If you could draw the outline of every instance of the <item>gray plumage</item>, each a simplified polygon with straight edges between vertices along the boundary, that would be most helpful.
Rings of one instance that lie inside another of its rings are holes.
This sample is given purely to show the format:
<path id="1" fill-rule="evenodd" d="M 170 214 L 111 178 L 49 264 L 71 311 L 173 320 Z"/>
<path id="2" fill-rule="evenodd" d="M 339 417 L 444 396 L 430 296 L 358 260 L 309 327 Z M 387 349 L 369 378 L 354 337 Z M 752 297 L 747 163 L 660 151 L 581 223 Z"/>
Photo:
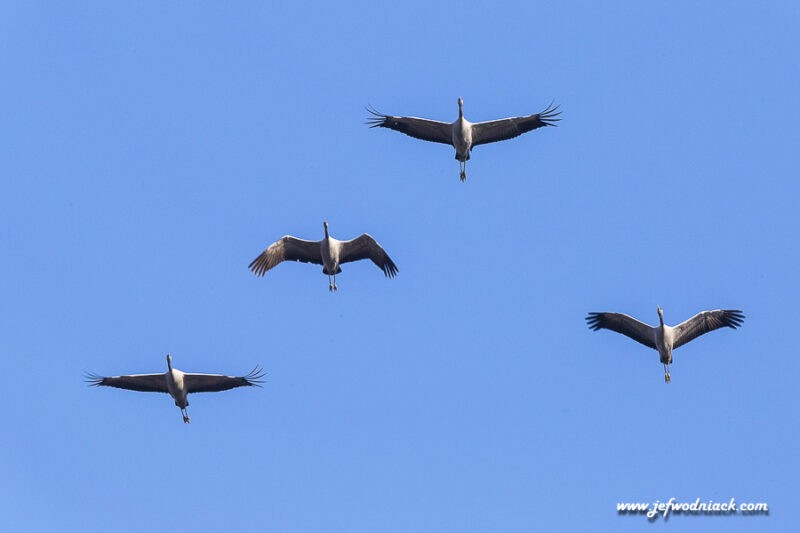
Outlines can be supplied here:
<path id="1" fill-rule="evenodd" d="M 258 366 L 245 376 L 228 376 L 216 374 L 185 373 L 172 367 L 171 362 L 171 355 L 167 353 L 167 361 L 168 371 L 164 373 L 152 374 L 140 374 L 105 377 L 90 373 L 86 373 L 86 381 L 92 386 L 106 386 L 142 392 L 157 392 L 170 394 L 181 411 L 185 424 L 190 422 L 186 408 L 189 404 L 186 396 L 191 393 L 208 392 L 218 392 L 244 386 L 261 386 L 263 373 Z"/>
<path id="2" fill-rule="evenodd" d="M 674 327 L 664 324 L 662 308 L 658 307 L 657 311 L 659 316 L 660 326 L 653 327 L 623 313 L 593 312 L 586 317 L 587 324 L 591 330 L 607 329 L 621 333 L 638 342 L 659 352 L 660 360 L 665 368 L 665 382 L 670 382 L 669 366 L 672 362 L 672 350 L 679 347 L 704 334 L 722 327 L 728 327 L 735 329 L 741 326 L 745 317 L 741 310 L 723 310 L 703 311 Z"/>
<path id="3" fill-rule="evenodd" d="M 532 130 L 546 126 L 555 126 L 560 114 L 557 106 L 550 105 L 541 113 L 525 116 L 507 118 L 483 122 L 471 123 L 463 117 L 463 99 L 458 98 L 459 116 L 452 124 L 415 117 L 399 117 L 382 114 L 371 108 L 366 108 L 373 116 L 366 119 L 370 127 L 383 127 L 392 129 L 418 139 L 452 145 L 456 151 L 455 157 L 460 163 L 461 172 L 460 176 L 461 182 L 466 180 L 465 164 L 470 158 L 471 149 L 475 146 L 510 139 Z"/>
<path id="4" fill-rule="evenodd" d="M 391 278 L 397 274 L 398 268 L 385 251 L 371 235 L 365 233 L 354 239 L 347 241 L 339 241 L 329 236 L 327 222 L 323 222 L 325 238 L 319 241 L 309 241 L 286 235 L 272 244 L 250 263 L 249 268 L 257 276 L 262 276 L 269 270 L 284 261 L 295 261 L 318 264 L 323 266 L 323 273 L 329 276 L 329 290 L 337 290 L 335 275 L 341 273 L 341 264 L 365 259 L 369 259 L 384 272 L 385 276 Z"/>

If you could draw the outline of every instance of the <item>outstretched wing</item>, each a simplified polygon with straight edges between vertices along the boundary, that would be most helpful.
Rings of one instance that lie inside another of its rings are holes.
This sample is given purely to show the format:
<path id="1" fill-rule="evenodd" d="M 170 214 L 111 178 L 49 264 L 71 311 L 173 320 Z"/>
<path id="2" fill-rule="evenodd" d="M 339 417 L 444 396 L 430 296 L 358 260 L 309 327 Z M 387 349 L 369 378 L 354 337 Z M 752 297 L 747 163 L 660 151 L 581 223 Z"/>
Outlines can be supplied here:
<path id="1" fill-rule="evenodd" d="M 590 329 L 596 331 L 600 329 L 607 329 L 621 333 L 638 342 L 651 348 L 656 349 L 654 334 L 654 328 L 627 315 L 620 313 L 596 312 L 591 312 L 585 319 Z"/>
<path id="2" fill-rule="evenodd" d="M 359 237 L 349 241 L 342 241 L 339 259 L 340 264 L 346 263 L 368 258 L 377 266 L 382 270 L 387 277 L 394 277 L 399 270 L 385 251 L 372 236 L 365 233 Z"/>
<path id="3" fill-rule="evenodd" d="M 284 261 L 296 261 L 308 263 L 322 264 L 320 245 L 320 241 L 309 241 L 286 235 L 272 244 L 250 263 L 249 268 L 256 276 L 262 276 L 269 270 Z"/>
<path id="4" fill-rule="evenodd" d="M 735 329 L 741 326 L 745 317 L 741 310 L 714 310 L 712 311 L 703 311 L 673 328 L 674 336 L 673 348 L 677 348 L 706 333 L 722 327 L 729 327 Z"/>
<path id="5" fill-rule="evenodd" d="M 155 374 L 123 375 L 123 376 L 104 377 L 91 373 L 85 373 L 85 381 L 92 386 L 106 386 L 142 392 L 155 392 L 168 393 L 165 373 Z"/>
<path id="6" fill-rule="evenodd" d="M 371 108 L 366 110 L 374 116 L 368 117 L 367 122 L 371 127 L 383 127 L 392 129 L 418 139 L 452 145 L 452 124 L 415 117 L 398 117 L 382 114 Z"/>
<path id="7" fill-rule="evenodd" d="M 247 386 L 259 386 L 263 381 L 264 372 L 259 367 L 255 367 L 251 372 L 244 376 L 229 376 L 214 374 L 185 373 L 183 377 L 184 383 L 187 393 L 208 392 L 216 392 L 223 391 L 238 387 Z"/>
<path id="8" fill-rule="evenodd" d="M 475 146 L 513 138 L 532 130 L 546 126 L 556 126 L 555 122 L 560 121 L 558 107 L 551 104 L 542 113 L 520 117 L 514 117 L 472 124 L 472 145 Z"/>

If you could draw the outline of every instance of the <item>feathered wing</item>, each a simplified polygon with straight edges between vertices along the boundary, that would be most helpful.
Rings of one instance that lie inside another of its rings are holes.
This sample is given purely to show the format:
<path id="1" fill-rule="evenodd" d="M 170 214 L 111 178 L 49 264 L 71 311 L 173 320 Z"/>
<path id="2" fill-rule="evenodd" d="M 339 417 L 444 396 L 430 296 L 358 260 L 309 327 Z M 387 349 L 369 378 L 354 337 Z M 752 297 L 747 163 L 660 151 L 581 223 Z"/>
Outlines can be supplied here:
<path id="1" fill-rule="evenodd" d="M 560 120 L 558 106 L 553 107 L 552 104 L 541 113 L 522 117 L 515 117 L 476 123 L 472 124 L 472 145 L 475 146 L 513 138 L 532 130 L 546 126 L 556 126 L 556 122 Z"/>
<path id="2" fill-rule="evenodd" d="M 359 237 L 349 241 L 342 241 L 339 262 L 342 264 L 368 258 L 377 266 L 382 270 L 387 277 L 393 277 L 398 273 L 398 268 L 385 251 L 371 235 L 365 233 Z"/>
<path id="3" fill-rule="evenodd" d="M 123 375 L 123 376 L 104 377 L 95 374 L 87 373 L 85 377 L 87 382 L 91 385 L 96 386 L 106 386 L 142 392 L 155 392 L 168 393 L 165 373 L 155 374 Z"/>
<path id="4" fill-rule="evenodd" d="M 255 367 L 251 372 L 244 376 L 229 376 L 213 374 L 184 373 L 183 380 L 187 393 L 210 392 L 216 392 L 223 391 L 238 387 L 247 386 L 260 386 L 264 373 L 259 367 Z"/>
<path id="5" fill-rule="evenodd" d="M 452 145 L 452 124 L 422 118 L 412 117 L 398 117 L 386 115 L 378 112 L 371 108 L 366 108 L 373 116 L 367 118 L 367 123 L 372 127 L 383 127 L 392 129 L 398 131 L 415 138 L 428 141 Z"/>
<path id="6" fill-rule="evenodd" d="M 585 319 L 590 329 L 596 331 L 600 329 L 608 329 L 623 334 L 640 343 L 651 348 L 656 349 L 654 334 L 654 328 L 627 315 L 620 313 L 596 312 L 591 312 Z"/>
<path id="7" fill-rule="evenodd" d="M 256 276 L 262 276 L 269 270 L 284 261 L 296 261 L 308 263 L 322 264 L 322 259 L 319 241 L 311 241 L 300 239 L 287 235 L 272 244 L 250 263 L 249 268 Z"/>
<path id="8" fill-rule="evenodd" d="M 722 327 L 729 327 L 735 329 L 741 326 L 745 317 L 741 310 L 714 310 L 712 311 L 703 311 L 691 318 L 679 324 L 673 328 L 674 337 L 673 348 L 677 348 L 706 333 Z"/>

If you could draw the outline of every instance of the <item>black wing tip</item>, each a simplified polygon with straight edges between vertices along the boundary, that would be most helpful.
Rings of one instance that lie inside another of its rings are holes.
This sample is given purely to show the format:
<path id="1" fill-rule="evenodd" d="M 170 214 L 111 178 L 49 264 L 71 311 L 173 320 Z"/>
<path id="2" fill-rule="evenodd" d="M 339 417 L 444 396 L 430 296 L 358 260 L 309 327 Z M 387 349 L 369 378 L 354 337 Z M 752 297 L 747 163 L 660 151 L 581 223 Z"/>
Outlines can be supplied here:
<path id="1" fill-rule="evenodd" d="M 723 310 L 723 321 L 726 326 L 736 329 L 742 326 L 745 318 L 745 316 L 741 310 Z"/>
<path id="2" fill-rule="evenodd" d="M 89 386 L 101 386 L 103 381 L 106 378 L 103 376 L 101 376 L 94 373 L 85 371 L 83 374 L 84 382 Z"/>
<path id="3" fill-rule="evenodd" d="M 545 126 L 550 126 L 557 127 L 556 121 L 557 122 L 561 120 L 561 118 L 557 118 L 561 115 L 561 110 L 559 112 L 560 104 L 554 105 L 554 101 L 551 102 L 546 109 L 539 113 L 539 117 Z"/>
<path id="4" fill-rule="evenodd" d="M 397 274 L 399 270 L 395 263 L 391 259 L 387 257 L 387 258 L 383 265 L 382 264 L 382 269 L 386 277 L 390 278 L 394 278 Z"/>
<path id="5" fill-rule="evenodd" d="M 266 373 L 260 365 L 256 365 L 248 374 L 241 377 L 246 382 L 248 386 L 255 386 L 260 387 L 265 382 L 264 377 Z"/>
<path id="6" fill-rule="evenodd" d="M 255 276 L 259 277 L 263 277 L 267 270 L 266 266 L 265 261 L 262 261 L 263 254 L 261 254 L 253 260 L 248 266 L 248 269 L 252 271 Z"/>
<path id="7" fill-rule="evenodd" d="M 371 128 L 378 127 L 383 127 L 390 116 L 379 112 L 371 106 L 366 106 L 365 109 L 374 116 L 367 118 L 365 123 Z"/>
<path id="8" fill-rule="evenodd" d="M 601 317 L 602 313 L 598 312 L 590 312 L 585 319 L 589 328 L 593 331 L 597 331 L 602 328 L 601 323 L 600 325 Z"/>
<path id="9" fill-rule="evenodd" d="M 604 313 L 593 311 L 588 314 L 584 320 L 586 320 L 586 325 L 593 331 L 597 331 L 603 329 L 603 325 L 602 322 Z"/>

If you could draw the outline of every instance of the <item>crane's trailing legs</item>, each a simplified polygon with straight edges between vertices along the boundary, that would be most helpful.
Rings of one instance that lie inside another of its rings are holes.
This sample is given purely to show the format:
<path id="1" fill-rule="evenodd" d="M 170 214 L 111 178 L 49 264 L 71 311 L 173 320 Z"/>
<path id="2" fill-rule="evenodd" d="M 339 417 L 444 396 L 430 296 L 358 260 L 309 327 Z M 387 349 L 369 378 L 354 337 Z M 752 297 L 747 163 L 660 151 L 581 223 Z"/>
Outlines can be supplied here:
<path id="1" fill-rule="evenodd" d="M 465 182 L 467 177 L 466 174 L 466 161 L 461 161 L 459 162 L 460 166 L 460 181 Z"/>
<path id="2" fill-rule="evenodd" d="M 329 291 L 338 291 L 338 290 L 336 283 L 335 276 L 334 274 L 331 281 L 331 275 L 328 275 L 329 279 Z"/>
<path id="3" fill-rule="evenodd" d="M 185 407 L 181 407 L 183 408 L 180 408 L 184 423 L 190 423 L 190 417 L 189 419 L 188 413 Z"/>
<path id="4" fill-rule="evenodd" d="M 671 380 L 669 370 L 669 364 L 664 364 L 665 372 L 665 381 L 666 383 L 670 383 Z"/>

